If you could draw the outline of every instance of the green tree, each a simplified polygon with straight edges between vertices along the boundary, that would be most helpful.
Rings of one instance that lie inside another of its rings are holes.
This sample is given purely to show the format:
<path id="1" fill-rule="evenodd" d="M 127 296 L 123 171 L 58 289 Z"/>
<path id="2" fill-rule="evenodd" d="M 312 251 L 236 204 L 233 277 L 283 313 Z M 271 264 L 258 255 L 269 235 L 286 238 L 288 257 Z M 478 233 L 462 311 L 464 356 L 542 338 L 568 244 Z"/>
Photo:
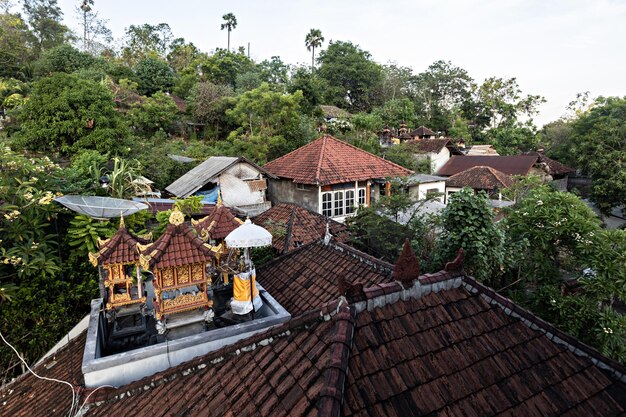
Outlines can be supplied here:
<path id="1" fill-rule="evenodd" d="M 186 43 L 184 38 L 175 38 L 169 46 L 169 52 L 167 55 L 167 61 L 169 64 L 176 72 L 188 74 L 196 72 L 195 65 L 202 54 L 200 50 L 191 42 Z"/>
<path id="2" fill-rule="evenodd" d="M 216 137 L 219 137 L 224 127 L 228 123 L 224 116 L 227 109 L 232 107 L 229 98 L 233 96 L 233 92 L 231 86 L 215 84 L 208 82 L 202 82 L 195 85 L 191 93 L 190 108 L 190 112 L 196 122 L 203 123 L 212 129 Z"/>
<path id="3" fill-rule="evenodd" d="M 310 71 L 307 67 L 302 66 L 296 68 L 292 73 L 287 87 L 287 91 L 292 94 L 300 90 L 303 94 L 302 109 L 303 114 L 312 115 L 319 111 L 321 117 L 321 115 L 318 106 L 324 103 L 323 96 L 327 86 L 326 81 Z"/>
<path id="4" fill-rule="evenodd" d="M 532 189 L 524 199 L 507 212 L 505 220 L 505 226 L 513 239 L 526 239 L 530 244 L 529 250 L 525 258 L 524 272 L 528 282 L 548 282 L 560 278 L 560 270 L 566 268 L 572 270 L 580 269 L 582 260 L 581 255 L 581 243 L 591 243 L 590 237 L 599 231 L 599 220 L 590 208 L 578 197 L 570 193 L 555 191 L 546 186 L 540 186 Z"/>
<path id="5" fill-rule="evenodd" d="M 407 88 L 409 97 L 414 101 L 416 113 L 419 118 L 419 124 L 426 125 L 435 130 L 447 130 L 452 126 L 456 110 L 461 109 L 470 96 L 473 88 L 474 82 L 465 70 L 454 65 L 449 61 L 440 60 L 431 64 L 427 70 L 409 79 Z"/>
<path id="6" fill-rule="evenodd" d="M 403 122 L 411 126 L 415 126 L 416 122 L 414 103 L 407 98 L 401 98 L 397 99 L 392 99 L 385 102 L 383 106 L 374 108 L 371 112 L 382 120 L 382 124 L 376 127 L 376 131 L 384 126 L 399 127 Z"/>
<path id="7" fill-rule="evenodd" d="M 489 143 L 493 144 L 495 148 L 500 155 L 516 155 L 524 152 L 537 150 L 539 142 L 534 126 L 531 124 L 517 124 L 504 126 L 490 130 L 486 133 L 486 137 Z"/>
<path id="8" fill-rule="evenodd" d="M 151 97 L 146 97 L 143 101 L 133 104 L 128 114 L 129 120 L 132 126 L 148 135 L 154 134 L 158 130 L 163 130 L 167 131 L 171 126 L 178 112 L 178 108 L 172 98 L 166 94 L 161 92 L 157 92 Z"/>
<path id="9" fill-rule="evenodd" d="M 28 18 L 28 22 L 36 39 L 36 51 L 41 52 L 50 49 L 63 43 L 70 39 L 70 31 L 66 26 L 61 23 L 63 14 L 57 3 L 57 0 L 24 0 L 24 10 Z"/>
<path id="10" fill-rule="evenodd" d="M 311 67 L 311 71 L 315 70 L 314 69 L 315 49 L 321 47 L 325 39 L 322 35 L 321 30 L 317 29 L 310 29 L 309 33 L 305 36 L 305 45 L 308 51 L 312 51 Z"/>
<path id="11" fill-rule="evenodd" d="M 257 135 L 272 136 L 280 134 L 297 124 L 299 117 L 299 105 L 302 98 L 302 92 L 297 92 L 290 95 L 284 95 L 278 92 L 272 91 L 267 83 L 263 83 L 259 88 L 244 93 L 237 97 L 233 109 L 227 110 L 226 114 L 236 122 L 239 127 L 238 132 L 247 135 Z"/>
<path id="12" fill-rule="evenodd" d="M 150 96 L 158 91 L 168 92 L 174 84 L 175 76 L 174 72 L 170 66 L 165 62 L 157 58 L 150 57 L 139 61 L 135 68 L 135 72 L 139 82 L 139 86 L 138 90 L 142 94 Z"/>
<path id="13" fill-rule="evenodd" d="M 387 64 L 382 67 L 382 81 L 381 90 L 382 100 L 385 101 L 407 97 L 410 85 L 410 81 L 413 77 L 412 69 L 408 67 L 400 67 L 394 64 Z"/>
<path id="14" fill-rule="evenodd" d="M 244 54 L 240 52 L 233 52 L 222 49 L 217 49 L 213 55 L 203 60 L 200 64 L 201 69 L 207 80 L 217 84 L 224 84 L 229 85 L 234 89 L 237 87 L 236 82 L 238 75 L 255 70 L 255 64 Z"/>
<path id="15" fill-rule="evenodd" d="M 24 80 L 30 77 L 27 68 L 35 53 L 31 46 L 34 40 L 34 36 L 20 15 L 8 13 L 2 13 L 0 16 L 0 77 L 11 77 Z"/>
<path id="16" fill-rule="evenodd" d="M 0 163 L 3 168 L 0 172 L 0 231 L 2 238 L 0 245 L 0 280 L 4 289 L 7 282 L 13 282 L 11 299 L 3 301 L 0 310 L 0 331 L 15 346 L 28 363 L 33 363 L 55 344 L 88 310 L 89 301 L 96 294 L 97 282 L 93 268 L 89 271 L 83 268 L 86 259 L 79 260 L 83 263 L 70 260 L 72 251 L 66 246 L 64 240 L 66 224 L 58 212 L 61 207 L 53 203 L 52 178 L 59 168 L 47 158 L 27 158 L 4 147 L 0 152 Z M 4 378 L 15 376 L 20 368 L 11 368 L 19 361 L 3 343 L 0 347 L 0 371 Z"/>
<path id="17" fill-rule="evenodd" d="M 164 59 L 168 51 L 172 37 L 172 33 L 168 24 L 164 23 L 154 25 L 149 24 L 135 25 L 131 25 L 126 31 L 125 39 L 121 51 L 121 60 L 128 66 L 132 67 L 142 60 L 150 57 Z"/>
<path id="18" fill-rule="evenodd" d="M 576 166 L 593 178 L 591 198 L 602 211 L 608 211 L 613 207 L 626 204 L 626 97 L 622 98 L 613 97 L 605 98 L 599 97 L 596 101 L 594 107 L 588 112 L 583 114 L 571 124 L 572 136 L 570 152 L 576 157 Z"/>
<path id="19" fill-rule="evenodd" d="M 349 110 L 353 112 L 368 111 L 376 104 L 376 89 L 380 86 L 382 78 L 381 67 L 371 59 L 371 55 L 350 42 L 336 41 L 331 41 L 327 49 L 319 53 L 318 62 L 321 64 L 317 72 L 318 76 L 326 81 L 327 85 L 325 96 L 327 102 Z"/>
<path id="20" fill-rule="evenodd" d="M 502 78 L 490 77 L 484 81 L 482 85 L 476 91 L 477 100 L 481 103 L 484 113 L 489 119 L 489 128 L 493 129 L 501 127 L 514 125 L 520 117 L 532 118 L 538 111 L 538 107 L 546 101 L 542 96 L 536 95 L 530 95 L 522 96 L 522 92 L 515 78 L 506 79 Z"/>
<path id="21" fill-rule="evenodd" d="M 483 192 L 476 194 L 470 188 L 465 188 L 460 191 L 451 195 L 449 202 L 442 214 L 442 231 L 437 243 L 435 259 L 441 267 L 447 261 L 454 259 L 459 248 L 463 248 L 465 252 L 465 267 L 468 273 L 477 279 L 491 285 L 498 283 L 497 278 L 501 276 L 506 261 L 505 242 L 505 235 L 493 221 L 494 214 L 487 200 L 487 195 Z"/>
<path id="22" fill-rule="evenodd" d="M 270 60 L 264 60 L 258 65 L 260 73 L 260 79 L 275 87 L 280 91 L 285 91 L 289 78 L 288 71 L 289 73 L 289 66 L 283 62 L 279 56 L 272 56 Z"/>
<path id="23" fill-rule="evenodd" d="M 53 48 L 44 52 L 39 60 L 34 63 L 34 71 L 37 76 L 46 76 L 56 72 L 72 73 L 82 69 L 88 68 L 96 64 L 97 60 L 89 54 L 78 50 L 68 44 L 64 44 Z"/>
<path id="24" fill-rule="evenodd" d="M 57 73 L 35 82 L 29 99 L 22 108 L 19 119 L 21 125 L 18 140 L 26 149 L 45 152 L 59 152 L 65 155 L 75 152 L 79 149 L 96 149 L 102 152 L 125 152 L 124 141 L 128 133 L 115 109 L 109 89 L 104 85 L 69 74 Z"/>
<path id="25" fill-rule="evenodd" d="M 235 29 L 237 26 L 237 20 L 234 14 L 232 13 L 227 13 L 222 17 L 225 22 L 221 24 L 221 30 L 227 29 L 228 35 L 228 37 L 227 50 L 230 51 L 230 35 L 231 31 Z"/>

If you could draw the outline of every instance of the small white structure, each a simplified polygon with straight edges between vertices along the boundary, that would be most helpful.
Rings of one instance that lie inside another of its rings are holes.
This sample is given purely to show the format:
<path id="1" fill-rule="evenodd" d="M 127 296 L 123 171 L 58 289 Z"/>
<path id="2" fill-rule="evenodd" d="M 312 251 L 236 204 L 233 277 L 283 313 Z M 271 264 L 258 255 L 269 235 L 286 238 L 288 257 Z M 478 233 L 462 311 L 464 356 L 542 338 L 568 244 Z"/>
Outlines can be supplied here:
<path id="1" fill-rule="evenodd" d="M 408 190 L 410 198 L 414 201 L 427 199 L 436 196 L 435 199 L 441 203 L 445 202 L 444 198 L 446 189 L 446 178 L 432 175 L 422 174 L 416 174 L 411 176 L 407 180 Z"/>
<path id="2" fill-rule="evenodd" d="M 226 236 L 225 240 L 227 247 L 231 249 L 240 248 L 244 248 L 244 270 L 234 275 L 233 284 L 233 299 L 231 302 L 231 309 L 234 314 L 240 315 L 244 315 L 258 310 L 262 307 L 262 303 L 256 283 L 256 271 L 249 254 L 249 248 L 268 246 L 272 244 L 272 237 L 271 233 L 262 227 L 252 224 L 248 218 L 243 224 Z"/>
<path id="3" fill-rule="evenodd" d="M 193 195 L 201 195 L 205 197 L 205 201 L 209 203 L 217 201 L 218 190 L 220 191 L 224 206 L 236 208 L 250 216 L 255 216 L 268 209 L 270 205 L 266 198 L 267 181 L 266 176 L 273 177 L 273 175 L 244 157 L 212 156 L 192 169 L 164 189 L 169 193 L 181 199 Z"/>

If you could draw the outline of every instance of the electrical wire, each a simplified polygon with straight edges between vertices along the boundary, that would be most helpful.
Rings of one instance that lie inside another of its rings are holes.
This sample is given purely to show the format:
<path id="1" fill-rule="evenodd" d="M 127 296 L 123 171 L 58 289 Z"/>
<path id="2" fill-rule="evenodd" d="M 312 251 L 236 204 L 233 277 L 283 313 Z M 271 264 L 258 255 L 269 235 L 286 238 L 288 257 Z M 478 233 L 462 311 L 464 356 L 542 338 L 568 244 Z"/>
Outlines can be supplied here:
<path id="1" fill-rule="evenodd" d="M 91 395 L 95 393 L 97 391 L 102 388 L 115 388 L 113 389 L 117 388 L 111 385 L 102 385 L 93 390 L 85 399 L 85 400 L 81 406 L 76 412 L 75 416 L 78 416 L 83 408 L 84 408 Z"/>
<path id="2" fill-rule="evenodd" d="M 68 414 L 70 417 L 73 413 L 75 407 L 75 403 L 77 402 L 76 398 L 75 387 L 69 382 L 52 378 L 44 377 L 37 374 L 31 369 L 27 363 L 21 356 L 17 350 L 5 339 L 0 331 L 0 337 L 4 343 L 12 349 L 31 374 L 37 378 L 43 380 L 65 384 L 69 386 L 72 392 L 72 403 Z"/>

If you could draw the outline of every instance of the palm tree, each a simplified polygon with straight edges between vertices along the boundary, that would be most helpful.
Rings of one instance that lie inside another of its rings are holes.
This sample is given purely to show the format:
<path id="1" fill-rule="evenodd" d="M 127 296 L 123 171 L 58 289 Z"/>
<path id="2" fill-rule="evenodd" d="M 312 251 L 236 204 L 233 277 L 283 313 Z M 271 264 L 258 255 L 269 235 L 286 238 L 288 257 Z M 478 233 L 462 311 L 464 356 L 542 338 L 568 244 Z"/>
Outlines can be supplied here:
<path id="1" fill-rule="evenodd" d="M 236 28 L 237 24 L 237 20 L 234 14 L 232 13 L 228 13 L 223 16 L 225 23 L 221 24 L 221 30 L 227 29 L 228 31 L 228 49 L 230 52 L 230 32 Z"/>
<path id="2" fill-rule="evenodd" d="M 321 30 L 317 29 L 311 29 L 309 33 L 306 35 L 305 42 L 306 47 L 307 45 L 307 50 L 312 51 L 312 62 L 311 69 L 313 70 L 314 66 L 314 62 L 315 48 L 320 47 L 324 41 L 324 37 L 322 35 Z"/>

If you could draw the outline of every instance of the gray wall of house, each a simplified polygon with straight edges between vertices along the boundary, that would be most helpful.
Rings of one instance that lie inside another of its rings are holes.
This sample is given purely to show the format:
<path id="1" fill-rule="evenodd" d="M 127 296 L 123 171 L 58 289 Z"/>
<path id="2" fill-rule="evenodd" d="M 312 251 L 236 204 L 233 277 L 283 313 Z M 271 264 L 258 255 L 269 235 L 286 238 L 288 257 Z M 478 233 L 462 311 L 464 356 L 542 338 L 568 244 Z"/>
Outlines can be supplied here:
<path id="1" fill-rule="evenodd" d="M 319 212 L 319 202 L 318 187 L 315 185 L 307 185 L 305 190 L 297 189 L 296 183 L 295 183 L 290 179 L 268 179 L 268 196 L 273 205 L 281 203 L 294 203 L 304 207 L 315 212 Z"/>

